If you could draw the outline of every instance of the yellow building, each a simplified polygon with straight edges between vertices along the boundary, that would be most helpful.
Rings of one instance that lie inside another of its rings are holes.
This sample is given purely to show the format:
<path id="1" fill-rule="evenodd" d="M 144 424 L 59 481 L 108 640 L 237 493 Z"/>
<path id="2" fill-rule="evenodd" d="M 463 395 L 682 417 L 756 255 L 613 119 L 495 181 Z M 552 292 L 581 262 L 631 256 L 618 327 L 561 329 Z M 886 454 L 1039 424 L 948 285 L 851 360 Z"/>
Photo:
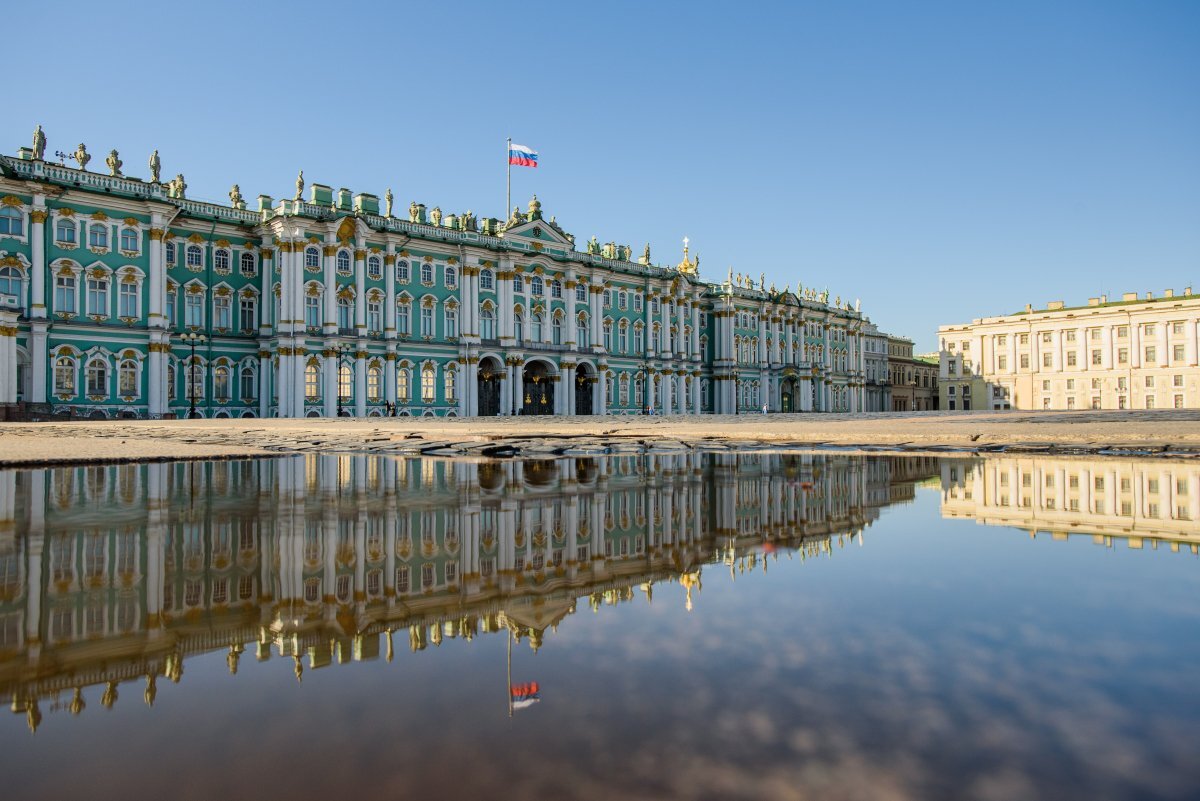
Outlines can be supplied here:
<path id="1" fill-rule="evenodd" d="M 1200 299 L 1188 286 L 1181 295 L 1169 289 L 1160 297 L 1127 293 L 1117 302 L 1105 296 L 1090 298 L 1087 305 L 1068 307 L 1061 301 L 1050 302 L 1045 309 L 1032 309 L 1006 316 L 981 318 L 965 325 L 948 325 L 939 327 L 939 379 L 942 410 L 1005 409 L 1111 409 L 1200 408 L 1200 368 L 1197 364 Z"/>

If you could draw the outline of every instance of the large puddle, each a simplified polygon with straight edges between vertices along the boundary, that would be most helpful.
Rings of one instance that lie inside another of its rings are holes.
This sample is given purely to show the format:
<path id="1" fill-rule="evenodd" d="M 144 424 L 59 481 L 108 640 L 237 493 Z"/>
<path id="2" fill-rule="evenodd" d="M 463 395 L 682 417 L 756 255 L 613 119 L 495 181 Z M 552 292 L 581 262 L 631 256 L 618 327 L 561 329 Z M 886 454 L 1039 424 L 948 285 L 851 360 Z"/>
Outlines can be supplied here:
<path id="1" fill-rule="evenodd" d="M 939 458 L 757 452 L 737 455 L 648 455 L 482 463 L 359 456 L 299 456 L 257 461 L 169 463 L 0 472 L 0 688 L 13 713 L 0 718 L 5 797 L 168 798 L 863 798 L 1195 798 L 1200 792 L 1200 690 L 1194 676 L 1200 655 L 1200 462 L 1103 458 Z"/>

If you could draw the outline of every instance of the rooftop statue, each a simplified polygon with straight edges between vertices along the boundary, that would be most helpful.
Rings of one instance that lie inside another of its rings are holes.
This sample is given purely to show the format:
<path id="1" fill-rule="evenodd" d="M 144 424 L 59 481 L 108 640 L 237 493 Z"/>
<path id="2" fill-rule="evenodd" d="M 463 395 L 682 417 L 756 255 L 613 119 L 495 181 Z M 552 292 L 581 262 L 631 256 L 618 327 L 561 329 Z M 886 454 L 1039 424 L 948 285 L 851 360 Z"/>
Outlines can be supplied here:
<path id="1" fill-rule="evenodd" d="M 303 174 L 303 170 L 300 170 L 297 177 L 295 185 L 296 190 L 294 200 L 301 201 L 305 185 Z"/>
<path id="2" fill-rule="evenodd" d="M 160 183 L 160 177 L 161 163 L 157 149 L 155 149 L 151 155 L 148 164 L 151 176 L 151 181 L 154 183 Z"/>
<path id="3" fill-rule="evenodd" d="M 416 201 L 411 201 L 409 209 L 409 221 L 412 223 L 417 223 L 419 218 L 419 208 Z"/>
<path id="4" fill-rule="evenodd" d="M 764 291 L 766 286 L 765 282 L 765 272 L 760 274 L 759 289 Z"/>
<path id="5" fill-rule="evenodd" d="M 43 160 L 46 146 L 46 138 L 40 123 L 35 130 L 33 136 L 33 158 L 36 160 Z"/>
<path id="6" fill-rule="evenodd" d="M 440 227 L 441 226 L 443 214 L 439 207 L 435 205 L 430 215 L 431 224 L 436 227 Z"/>
<path id="7" fill-rule="evenodd" d="M 187 186 L 182 173 L 177 175 L 175 179 L 173 179 L 170 185 L 171 192 L 171 196 L 177 199 L 185 199 L 186 195 L 185 195 Z"/>
<path id="8" fill-rule="evenodd" d="M 529 203 L 528 210 L 528 218 L 530 221 L 539 220 L 542 218 L 542 214 L 541 209 L 542 205 L 535 194 Z"/>
<path id="9" fill-rule="evenodd" d="M 651 252 L 649 243 L 647 242 L 644 248 L 641 260 L 643 264 L 647 265 L 651 264 Z"/>
<path id="10" fill-rule="evenodd" d="M 113 149 L 105 160 L 110 172 L 110 176 L 117 177 L 122 176 L 121 168 L 123 164 L 116 149 Z"/>
<path id="11" fill-rule="evenodd" d="M 244 202 L 244 200 L 240 192 L 240 188 L 238 184 L 233 184 L 229 192 L 229 199 L 234 208 L 240 208 Z"/>
<path id="12" fill-rule="evenodd" d="M 506 224 L 506 228 L 512 228 L 522 224 L 524 220 L 518 206 L 514 206 L 512 213 Z"/>
<path id="13" fill-rule="evenodd" d="M 587 252 L 590 254 L 599 254 L 601 249 L 600 248 L 597 237 L 593 236 L 588 240 L 587 247 Z"/>
<path id="14" fill-rule="evenodd" d="M 394 198 L 390 186 L 385 193 L 385 216 L 392 217 L 393 203 Z"/>
<path id="15" fill-rule="evenodd" d="M 86 146 L 81 142 L 73 155 L 73 159 L 77 161 L 81 170 L 86 170 L 87 165 L 91 158 L 90 154 L 87 153 Z"/>
<path id="16" fill-rule="evenodd" d="M 461 229 L 464 231 L 473 232 L 477 231 L 478 224 L 476 216 L 473 213 L 469 208 L 466 213 L 461 219 Z"/>
<path id="17" fill-rule="evenodd" d="M 854 310 L 857 312 L 861 312 L 861 301 L 860 299 L 856 299 L 854 305 Z"/>

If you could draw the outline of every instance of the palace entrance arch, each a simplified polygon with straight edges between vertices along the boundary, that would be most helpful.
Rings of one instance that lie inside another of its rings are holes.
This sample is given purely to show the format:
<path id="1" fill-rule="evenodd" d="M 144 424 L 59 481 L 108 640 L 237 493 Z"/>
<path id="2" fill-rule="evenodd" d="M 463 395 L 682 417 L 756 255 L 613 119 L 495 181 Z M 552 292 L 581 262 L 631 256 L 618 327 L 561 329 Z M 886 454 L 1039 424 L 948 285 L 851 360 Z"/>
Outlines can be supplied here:
<path id="1" fill-rule="evenodd" d="M 521 415 L 554 415 L 554 371 L 551 365 L 544 360 L 527 361 L 523 369 L 522 402 Z"/>
<path id="2" fill-rule="evenodd" d="M 576 367 L 574 379 L 574 402 L 576 415 L 594 415 L 593 406 L 594 391 L 598 376 L 591 364 L 581 363 Z"/>
<path id="3" fill-rule="evenodd" d="M 478 368 L 477 391 L 479 416 L 498 416 L 501 408 L 501 382 L 504 375 L 504 367 L 496 357 L 489 356 L 480 361 Z"/>

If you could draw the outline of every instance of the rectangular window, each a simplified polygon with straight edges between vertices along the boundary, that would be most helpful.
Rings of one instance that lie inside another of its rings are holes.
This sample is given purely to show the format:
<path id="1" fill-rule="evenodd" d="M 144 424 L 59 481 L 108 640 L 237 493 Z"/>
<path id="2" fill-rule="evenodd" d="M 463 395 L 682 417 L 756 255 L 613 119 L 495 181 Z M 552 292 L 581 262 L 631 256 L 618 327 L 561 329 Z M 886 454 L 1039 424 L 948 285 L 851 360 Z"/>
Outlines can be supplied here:
<path id="1" fill-rule="evenodd" d="M 1028 369 L 1030 363 L 1028 354 L 1020 354 L 1020 369 Z"/>
<path id="2" fill-rule="evenodd" d="M 1074 351 L 1066 353 L 1067 366 L 1072 367 L 1077 366 L 1077 355 Z"/>
<path id="3" fill-rule="evenodd" d="M 1148 395 L 1145 399 L 1145 409 L 1151 409 L 1155 408 L 1155 397 L 1152 395 Z"/>
<path id="4" fill-rule="evenodd" d="M 1173 346 L 1172 358 L 1175 363 L 1179 363 L 1184 360 L 1185 346 L 1180 344 L 1178 344 Z"/>
<path id="5" fill-rule="evenodd" d="M 1098 366 L 1102 364 L 1102 349 L 1093 349 L 1091 352 L 1091 364 L 1094 366 Z"/>
<path id="6" fill-rule="evenodd" d="M 239 306 L 240 313 L 239 328 L 244 332 L 251 333 L 256 327 L 255 302 L 253 298 L 242 297 L 240 301 Z"/>
<path id="7" fill-rule="evenodd" d="M 398 335 L 404 337 L 409 336 L 411 332 L 410 325 L 410 306 L 406 304 L 397 305 L 396 318 L 396 326 Z"/>
<path id="8" fill-rule="evenodd" d="M 1175 409 L 1180 409 L 1184 408 L 1184 396 L 1181 394 L 1176 394 L 1172 397 L 1174 402 L 1173 404 Z"/>
<path id="9" fill-rule="evenodd" d="M 214 300 L 214 327 L 220 329 L 227 329 L 231 327 L 231 298 L 228 296 L 217 296 Z"/>
<path id="10" fill-rule="evenodd" d="M 185 325 L 193 327 L 202 327 L 204 323 L 203 298 L 201 294 L 189 292 L 186 296 L 185 301 Z"/>
<path id="11" fill-rule="evenodd" d="M 382 322 L 382 303 L 379 301 L 368 301 L 367 308 L 367 325 L 369 332 L 378 334 L 382 332 L 383 327 Z"/>
<path id="12" fill-rule="evenodd" d="M 1007 369 L 1007 359 L 1005 355 L 999 355 L 997 358 L 997 365 L 999 370 L 1003 370 Z"/>
<path id="13" fill-rule="evenodd" d="M 588 288 L 586 284 L 577 284 L 575 291 L 575 298 L 577 303 L 583 303 L 587 302 Z"/>
<path id="14" fill-rule="evenodd" d="M 421 308 L 421 337 L 432 338 L 434 334 L 433 313 L 433 309 L 428 307 Z"/>
<path id="15" fill-rule="evenodd" d="M 134 283 L 126 283 L 124 282 L 119 285 L 119 316 L 125 318 L 134 318 L 138 317 L 138 285 Z"/>
<path id="16" fill-rule="evenodd" d="M 1129 358 L 1129 352 L 1127 348 L 1119 348 L 1117 355 L 1117 363 L 1123 365 L 1128 364 Z"/>
<path id="17" fill-rule="evenodd" d="M 1043 368 L 1052 368 L 1052 353 L 1043 353 L 1042 356 Z"/>
<path id="18" fill-rule="evenodd" d="M 108 280 L 104 278 L 87 278 L 87 314 L 92 315 L 108 316 Z"/>
<path id="19" fill-rule="evenodd" d="M 1155 346 L 1145 346 L 1145 361 L 1147 364 L 1156 363 L 1156 350 Z"/>

